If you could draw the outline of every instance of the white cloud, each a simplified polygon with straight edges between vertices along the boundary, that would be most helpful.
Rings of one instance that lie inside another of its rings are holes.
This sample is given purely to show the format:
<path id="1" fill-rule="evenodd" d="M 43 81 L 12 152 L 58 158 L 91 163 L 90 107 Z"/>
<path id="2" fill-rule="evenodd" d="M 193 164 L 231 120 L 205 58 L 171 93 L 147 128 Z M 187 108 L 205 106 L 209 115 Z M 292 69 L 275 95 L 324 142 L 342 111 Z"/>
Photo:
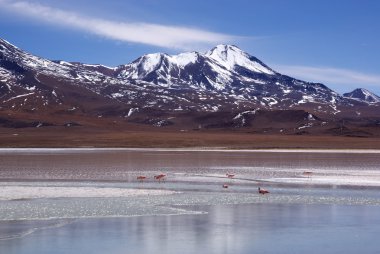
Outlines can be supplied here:
<path id="1" fill-rule="evenodd" d="M 24 1 L 18 1 L 0 0 L 0 7 L 19 15 L 54 24 L 82 30 L 93 34 L 111 39 L 122 41 L 152 45 L 168 48 L 191 49 L 195 47 L 199 47 L 213 45 L 220 43 L 230 42 L 238 38 L 237 37 L 224 34 L 211 32 L 201 29 L 177 26 L 170 26 L 157 24 L 145 23 L 120 22 L 97 18 L 87 16 L 76 13 L 58 9 L 36 3 Z"/>
<path id="2" fill-rule="evenodd" d="M 330 86 L 338 90 L 348 90 L 345 88 L 350 88 L 366 87 L 369 89 L 374 89 L 380 92 L 380 75 L 364 73 L 356 71 L 344 69 L 327 67 L 294 66 L 282 65 L 274 65 L 275 68 L 281 73 L 301 79 L 306 81 L 323 83 L 330 87 Z"/>

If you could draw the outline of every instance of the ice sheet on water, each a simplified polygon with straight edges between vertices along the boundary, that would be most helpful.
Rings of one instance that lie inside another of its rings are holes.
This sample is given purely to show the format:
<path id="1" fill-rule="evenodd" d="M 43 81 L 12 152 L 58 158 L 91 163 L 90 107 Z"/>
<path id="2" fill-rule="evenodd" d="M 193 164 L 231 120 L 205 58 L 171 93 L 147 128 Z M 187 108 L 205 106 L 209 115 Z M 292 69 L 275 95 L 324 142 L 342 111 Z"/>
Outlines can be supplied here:
<path id="1" fill-rule="evenodd" d="M 268 179 L 268 182 L 280 183 L 299 184 L 306 185 L 304 184 L 311 185 L 321 185 L 344 186 L 363 186 L 380 187 L 380 177 L 378 176 L 373 177 L 373 178 L 365 176 L 345 176 L 341 175 L 339 176 L 315 176 L 309 177 L 287 178 L 276 178 Z"/>
<path id="2" fill-rule="evenodd" d="M 74 218 L 87 218 L 110 217 L 122 217 L 141 216 L 191 214 L 198 213 L 188 210 L 168 206 L 164 206 L 165 202 L 163 202 L 165 196 L 158 196 L 154 198 L 147 196 L 144 198 L 137 196 L 133 198 L 76 198 L 54 199 L 21 200 L 19 201 L 3 201 L 0 210 L 0 220 L 40 220 L 51 219 Z"/>
<path id="3" fill-rule="evenodd" d="M 0 190 L 0 200 L 32 199 L 41 198 L 92 198 L 96 197 L 100 198 L 115 197 L 129 197 L 143 195 L 166 195 L 173 194 L 173 191 L 163 190 L 136 189 L 97 187 L 92 187 L 84 186 L 76 187 L 54 186 L 3 186 Z"/>
<path id="4" fill-rule="evenodd" d="M 31 199 L 7 200 L 0 201 L 0 221 L 17 220 L 35 220 L 79 218 L 114 217 L 147 216 L 193 214 L 203 214 L 201 206 L 264 203 L 307 204 L 331 204 L 354 205 L 380 205 L 380 198 L 378 194 L 369 195 L 348 190 L 343 191 L 332 194 L 328 191 L 298 188 L 289 189 L 272 187 L 270 195 L 259 195 L 255 186 L 244 186 L 231 184 L 230 189 L 222 189 L 220 184 L 208 185 L 201 190 L 196 190 L 200 185 L 185 183 L 168 183 L 160 185 L 164 188 L 181 189 L 181 192 L 151 190 L 155 193 L 162 193 L 158 195 L 142 195 L 103 197 L 72 197 L 45 196 L 45 198 Z M 83 188 L 77 182 L 77 186 L 69 187 L 77 190 L 83 194 Z M 104 182 L 100 189 L 117 189 L 117 187 L 105 187 Z M 69 188 L 61 186 L 68 183 L 61 183 L 59 187 L 43 187 L 46 188 Z M 36 187 L 26 186 L 20 186 L 31 189 Z M 13 183 L 11 188 L 19 187 Z M 197 205 L 200 209 L 193 209 Z M 168 195 L 163 193 L 173 193 Z M 193 207 L 188 210 L 188 206 Z M 51 185 L 56 183 L 48 183 Z"/>

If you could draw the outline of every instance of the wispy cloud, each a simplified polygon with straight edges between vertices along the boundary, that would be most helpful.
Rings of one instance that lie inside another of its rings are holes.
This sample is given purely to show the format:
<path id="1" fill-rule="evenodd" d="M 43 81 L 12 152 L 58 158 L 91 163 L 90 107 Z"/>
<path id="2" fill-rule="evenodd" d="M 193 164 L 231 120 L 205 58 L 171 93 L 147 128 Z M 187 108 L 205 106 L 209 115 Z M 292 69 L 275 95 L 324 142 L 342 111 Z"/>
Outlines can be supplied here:
<path id="1" fill-rule="evenodd" d="M 338 90 L 342 90 L 348 88 L 368 87 L 368 89 L 376 89 L 378 92 L 380 89 L 380 75 L 364 73 L 356 71 L 338 68 L 322 67 L 298 66 L 278 65 L 273 66 L 280 72 L 303 80 L 315 82 L 323 83 L 329 86 L 333 87 Z"/>
<path id="2" fill-rule="evenodd" d="M 0 0 L 0 7 L 18 15 L 38 20 L 57 25 L 61 25 L 72 28 L 82 30 L 100 36 L 120 41 L 145 44 L 168 48 L 189 49 L 223 43 L 231 42 L 237 39 L 237 37 L 220 33 L 217 33 L 195 28 L 147 23 L 135 22 L 120 22 L 88 16 L 81 14 L 59 9 L 33 2 L 27 1 L 18 1 Z"/>

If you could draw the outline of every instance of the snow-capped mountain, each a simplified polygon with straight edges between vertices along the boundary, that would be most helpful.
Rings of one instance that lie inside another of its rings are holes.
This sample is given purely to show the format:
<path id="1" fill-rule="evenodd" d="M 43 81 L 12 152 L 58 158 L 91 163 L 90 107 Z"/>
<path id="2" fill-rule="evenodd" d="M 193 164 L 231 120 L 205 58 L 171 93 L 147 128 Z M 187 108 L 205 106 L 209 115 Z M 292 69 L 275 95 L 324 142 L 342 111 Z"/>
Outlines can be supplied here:
<path id="1" fill-rule="evenodd" d="M 239 108 L 246 104 L 255 104 L 262 107 L 273 108 L 283 108 L 305 106 L 305 104 L 321 104 L 320 110 L 328 111 L 332 108 L 336 109 L 336 104 L 342 102 L 342 97 L 322 84 L 306 82 L 283 75 L 276 72 L 256 58 L 244 52 L 235 46 L 227 45 L 219 45 L 204 54 L 196 52 L 184 53 L 173 56 L 161 53 L 144 55 L 131 63 L 117 68 L 117 78 L 138 82 L 146 82 L 162 88 L 173 89 L 190 89 L 204 93 L 208 92 L 213 94 L 212 97 L 218 97 L 222 96 L 221 100 L 233 99 L 232 107 Z M 223 105 L 219 103 L 208 108 L 222 107 Z"/>
<path id="2" fill-rule="evenodd" d="M 132 80 L 139 80 L 153 83 L 165 87 L 180 87 L 193 86 L 194 88 L 198 88 L 214 90 L 221 90 L 230 85 L 233 80 L 230 73 L 223 68 L 216 62 L 196 52 L 191 52 L 172 56 L 160 53 L 144 55 L 130 64 L 118 68 L 119 72 L 117 77 Z M 202 71 L 198 72 L 201 67 Z"/>
<path id="3" fill-rule="evenodd" d="M 343 94 L 344 97 L 357 100 L 361 102 L 372 104 L 380 103 L 380 97 L 364 88 L 359 88 L 357 89 L 356 89 L 351 92 Z"/>
<path id="4" fill-rule="evenodd" d="M 116 111 L 120 106 L 120 101 L 116 100 L 114 94 L 122 90 L 124 85 L 129 85 L 130 81 L 117 79 L 114 76 L 116 68 L 113 68 L 101 65 L 93 65 L 78 63 L 71 63 L 63 61 L 53 61 L 32 55 L 20 49 L 4 40 L 0 39 L 0 101 L 2 109 L 11 109 L 14 111 L 43 112 L 47 111 L 60 112 L 73 114 L 78 112 L 95 115 L 107 111 L 110 115 L 114 109 L 116 114 L 123 114 L 129 110 L 124 108 L 121 112 Z M 132 86 L 129 90 L 132 94 L 134 90 Z M 99 108 L 103 110 L 94 110 Z"/>
<path id="5" fill-rule="evenodd" d="M 201 54 L 197 52 L 192 52 L 184 53 L 172 56 L 160 53 L 144 55 L 131 63 L 118 68 L 118 77 L 128 79 L 145 81 L 168 87 L 192 86 L 196 88 L 215 90 L 224 90 L 233 88 L 235 86 L 244 86 L 245 83 L 255 81 L 251 76 L 256 75 L 275 75 L 276 73 L 257 59 L 240 50 L 235 46 L 223 45 L 219 45 L 205 54 Z M 260 79 L 256 81 L 260 83 Z"/>
<path id="6" fill-rule="evenodd" d="M 232 70 L 243 75 L 245 74 L 243 72 L 239 72 L 239 67 L 255 73 L 263 73 L 272 75 L 276 73 L 258 59 L 244 52 L 236 46 L 226 45 L 219 45 L 206 53 L 206 56 L 214 60 L 219 64 L 226 68 L 228 70 Z"/>
<path id="7" fill-rule="evenodd" d="M 308 114 L 321 117 L 354 116 L 361 116 L 365 113 L 378 111 L 378 97 L 364 90 L 347 94 L 342 96 L 322 84 L 303 81 L 278 73 L 253 56 L 232 45 L 219 45 L 205 53 L 191 52 L 174 55 L 159 53 L 145 55 L 128 64 L 113 67 L 49 60 L 29 54 L 6 41 L 0 39 L 0 110 L 28 113 L 64 114 L 102 117 L 106 116 L 121 117 L 155 125 L 165 125 L 172 116 L 213 113 L 230 113 L 232 121 L 245 121 L 259 110 L 269 111 L 280 110 L 302 110 L 306 112 L 305 119 L 309 118 Z M 364 108 L 362 99 L 369 103 Z"/>

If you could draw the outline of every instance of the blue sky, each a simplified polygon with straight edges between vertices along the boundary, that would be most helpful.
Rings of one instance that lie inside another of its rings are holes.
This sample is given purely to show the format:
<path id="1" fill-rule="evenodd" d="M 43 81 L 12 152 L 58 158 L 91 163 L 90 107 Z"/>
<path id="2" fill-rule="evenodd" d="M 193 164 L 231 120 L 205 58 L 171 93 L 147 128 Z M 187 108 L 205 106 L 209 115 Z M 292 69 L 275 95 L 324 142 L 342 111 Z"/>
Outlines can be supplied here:
<path id="1" fill-rule="evenodd" d="M 220 43 L 233 44 L 258 58 L 279 72 L 308 81 L 320 82 L 341 93 L 349 91 L 357 87 L 364 87 L 380 95 L 380 7 L 380 1 L 372 0 L 317 0 L 259 0 L 210 1 L 146 0 L 110 0 L 106 1 L 94 0 L 0 0 L 0 37 L 34 54 L 48 58 L 89 63 L 97 63 L 113 66 L 130 62 L 142 54 L 157 52 L 164 52 L 174 54 L 185 51 L 205 51 Z"/>

